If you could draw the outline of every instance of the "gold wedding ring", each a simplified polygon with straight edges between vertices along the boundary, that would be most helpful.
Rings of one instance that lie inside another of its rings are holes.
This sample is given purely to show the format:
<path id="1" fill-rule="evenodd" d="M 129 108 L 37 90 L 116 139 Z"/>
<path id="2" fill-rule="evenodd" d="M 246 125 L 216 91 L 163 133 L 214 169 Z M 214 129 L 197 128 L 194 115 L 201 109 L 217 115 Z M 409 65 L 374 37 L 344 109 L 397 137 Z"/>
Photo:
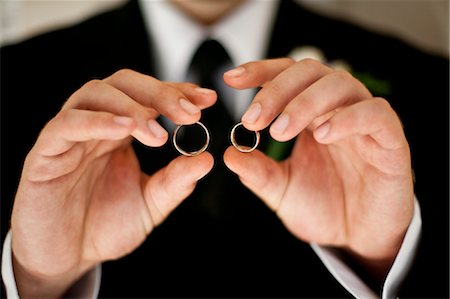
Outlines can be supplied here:
<path id="1" fill-rule="evenodd" d="M 254 131 L 256 138 L 255 145 L 254 143 L 253 147 L 242 146 L 237 143 L 235 137 L 235 131 L 238 127 L 243 126 L 242 122 L 240 122 L 234 126 L 231 131 L 230 135 L 230 139 L 233 146 L 238 150 L 245 153 L 251 152 L 256 149 L 259 144 L 260 140 L 260 135 L 259 131 Z"/>
<path id="2" fill-rule="evenodd" d="M 198 150 L 189 152 L 182 149 L 177 143 L 177 135 L 179 131 L 184 125 L 178 125 L 174 131 L 172 140 L 173 140 L 174 147 L 175 147 L 177 151 L 183 155 L 188 156 L 196 156 L 200 154 L 206 150 L 209 145 L 210 139 L 210 135 L 208 130 L 204 124 L 200 122 L 196 122 L 195 124 L 200 126 L 205 132 L 206 136 L 206 140 L 204 145 Z"/>

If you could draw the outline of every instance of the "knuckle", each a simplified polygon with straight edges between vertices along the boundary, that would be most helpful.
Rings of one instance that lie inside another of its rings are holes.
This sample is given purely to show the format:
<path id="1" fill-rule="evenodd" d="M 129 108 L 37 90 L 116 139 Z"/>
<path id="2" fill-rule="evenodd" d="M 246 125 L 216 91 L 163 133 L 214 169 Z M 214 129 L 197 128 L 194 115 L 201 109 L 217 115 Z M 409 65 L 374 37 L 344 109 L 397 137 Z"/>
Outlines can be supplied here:
<path id="1" fill-rule="evenodd" d="M 248 70 L 249 68 L 250 70 L 254 67 L 256 67 L 262 63 L 264 62 L 262 61 L 248 61 L 250 62 L 246 62 L 240 66 Z"/>
<path id="2" fill-rule="evenodd" d="M 199 86 L 195 84 L 190 82 L 182 82 L 184 83 L 180 83 L 182 87 L 189 89 L 193 89 L 198 87 Z"/>
<path id="3" fill-rule="evenodd" d="M 373 99 L 378 107 L 377 111 L 388 119 L 396 119 L 400 120 L 400 119 L 398 115 L 391 105 L 389 101 L 383 98 L 379 97 Z"/>
<path id="4" fill-rule="evenodd" d="M 340 88 L 341 92 L 348 91 L 346 92 L 357 90 L 359 86 L 359 82 L 350 74 L 348 72 L 341 70 L 339 70 L 332 73 L 329 78 L 330 78 L 332 83 Z"/>
<path id="5" fill-rule="evenodd" d="M 166 82 L 162 82 L 165 87 L 163 88 L 170 88 L 176 90 L 181 93 L 186 92 L 190 92 L 190 90 L 200 87 L 198 85 L 190 82 L 169 82 L 171 83 Z"/>
<path id="6" fill-rule="evenodd" d="M 367 119 L 371 119 L 375 118 L 379 121 L 386 121 L 394 119 L 392 118 L 397 118 L 397 115 L 387 100 L 383 98 L 373 98 L 367 103 L 369 104 L 366 109 L 366 111 L 362 117 L 363 118 L 367 120 Z"/>
<path id="7" fill-rule="evenodd" d="M 165 100 L 163 101 L 158 101 L 154 102 L 156 106 L 161 102 L 161 104 L 164 103 L 165 107 L 168 107 L 172 105 L 170 105 L 171 99 L 174 99 L 178 96 L 179 99 L 181 93 L 178 92 L 176 88 L 165 86 L 161 84 L 162 85 L 159 85 L 155 86 L 155 91 L 158 95 L 158 97 L 160 97 Z"/>
<path id="8" fill-rule="evenodd" d="M 319 107 L 317 102 L 314 97 L 302 97 L 297 101 L 293 102 L 292 106 L 296 108 L 295 110 L 298 111 L 309 111 L 307 112 L 316 115 L 318 112 Z M 295 113 L 292 117 L 299 117 L 299 113 Z"/>
<path id="9" fill-rule="evenodd" d="M 99 94 L 102 90 L 104 91 L 106 83 L 99 79 L 95 79 L 87 82 L 80 88 L 71 95 L 67 101 L 63 104 L 62 110 L 65 110 L 75 108 L 84 108 L 86 104 L 86 99 L 89 99 L 92 94 Z"/>
<path id="10" fill-rule="evenodd" d="M 386 99 L 379 97 L 373 99 L 376 107 L 377 107 L 379 111 L 384 111 L 389 112 L 393 111 L 392 107 L 389 102 Z"/>
<path id="11" fill-rule="evenodd" d="M 68 109 L 66 110 L 62 110 L 51 120 L 50 121 L 48 125 L 52 125 L 55 123 L 60 122 L 64 123 L 68 121 L 73 113 L 73 111 L 72 109 Z"/>
<path id="12" fill-rule="evenodd" d="M 114 80 L 119 80 L 119 81 L 130 76 L 135 72 L 130 69 L 128 69 L 124 68 L 126 69 L 121 69 L 115 72 L 111 77 Z"/>
<path id="13" fill-rule="evenodd" d="M 296 63 L 296 60 L 291 57 L 284 57 L 286 58 L 282 58 L 281 62 L 282 60 L 282 62 L 288 64 L 286 65 L 291 65 Z"/>
<path id="14" fill-rule="evenodd" d="M 298 71 L 304 73 L 308 75 L 320 76 L 321 77 L 331 73 L 331 69 L 319 61 L 312 58 L 307 58 L 297 61 L 293 67 Z"/>
<path id="15" fill-rule="evenodd" d="M 80 90 L 85 91 L 94 92 L 99 91 L 102 87 L 103 89 L 104 84 L 101 80 L 95 79 L 93 80 L 91 80 L 84 84 Z"/>
<path id="16" fill-rule="evenodd" d="M 276 113 L 277 104 L 277 100 L 276 99 L 278 98 L 282 88 L 280 85 L 276 84 L 270 84 L 270 87 L 263 89 L 260 94 L 259 99 L 260 101 L 264 102 L 264 109 L 271 112 Z"/>
<path id="17" fill-rule="evenodd" d="M 356 81 L 356 80 L 349 72 L 342 70 L 338 70 L 333 73 L 333 77 L 337 80 L 343 83 L 348 82 Z"/>
<path id="18" fill-rule="evenodd" d="M 296 63 L 296 61 L 291 57 L 283 57 L 281 58 L 277 58 L 265 60 L 263 62 L 269 65 L 272 64 L 274 64 L 278 66 L 279 67 L 286 68 Z"/>
<path id="19" fill-rule="evenodd" d="M 301 65 L 302 67 L 314 69 L 322 67 L 322 64 L 318 61 L 314 59 L 310 58 L 306 58 L 297 62 L 297 64 Z"/>
<path id="20" fill-rule="evenodd" d="M 350 90 L 354 91 L 354 97 L 361 99 L 366 99 L 372 96 L 370 92 L 363 83 L 356 79 L 352 74 L 347 71 L 343 70 L 337 70 L 330 75 L 332 80 L 334 84 L 338 85 L 345 90 Z"/>
<path id="21" fill-rule="evenodd" d="M 282 93 L 284 88 L 282 84 L 275 81 L 271 81 L 273 82 L 269 85 L 269 88 L 266 88 L 266 92 L 272 97 L 274 97 Z"/>

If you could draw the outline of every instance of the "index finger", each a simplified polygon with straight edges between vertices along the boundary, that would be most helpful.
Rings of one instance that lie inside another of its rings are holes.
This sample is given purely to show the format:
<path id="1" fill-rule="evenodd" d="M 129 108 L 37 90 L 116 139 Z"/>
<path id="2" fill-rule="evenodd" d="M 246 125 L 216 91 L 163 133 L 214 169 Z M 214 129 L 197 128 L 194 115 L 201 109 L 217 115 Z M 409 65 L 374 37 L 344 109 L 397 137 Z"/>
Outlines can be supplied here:
<path id="1" fill-rule="evenodd" d="M 240 89 L 253 88 L 262 86 L 274 79 L 277 75 L 295 63 L 294 59 L 288 58 L 279 58 L 275 59 L 270 59 L 259 61 L 250 62 L 237 67 L 236 68 L 226 72 L 223 77 L 226 84 L 233 88 Z"/>
<path id="2" fill-rule="evenodd" d="M 305 59 L 290 65 L 286 68 L 286 62 L 275 60 L 271 62 L 277 65 L 270 68 L 266 65 L 272 61 L 254 62 L 249 64 L 253 72 L 242 76 L 247 76 L 259 79 L 241 79 L 246 81 L 259 80 L 268 74 L 262 75 L 261 73 L 273 71 L 271 74 L 276 76 L 269 82 L 258 92 L 250 106 L 244 114 L 242 120 L 245 127 L 250 130 L 261 130 L 267 127 L 284 109 L 290 101 L 312 84 L 324 76 L 333 72 L 333 70 L 317 61 L 310 59 Z M 278 74 L 273 70 L 282 70 Z"/>
<path id="3" fill-rule="evenodd" d="M 118 89 L 142 105 L 154 109 L 174 122 L 178 124 L 189 124 L 194 123 L 200 119 L 200 109 L 196 104 L 201 104 L 202 107 L 214 104 L 216 93 L 207 93 L 200 91 L 195 92 L 196 86 L 192 85 L 184 85 L 183 88 L 177 88 L 176 84 L 163 82 L 153 77 L 130 70 L 125 69 L 117 72 L 109 77 L 104 79 L 104 81 Z M 192 93 L 182 93 L 181 89 L 193 89 Z M 193 92 L 197 97 L 192 97 Z"/>

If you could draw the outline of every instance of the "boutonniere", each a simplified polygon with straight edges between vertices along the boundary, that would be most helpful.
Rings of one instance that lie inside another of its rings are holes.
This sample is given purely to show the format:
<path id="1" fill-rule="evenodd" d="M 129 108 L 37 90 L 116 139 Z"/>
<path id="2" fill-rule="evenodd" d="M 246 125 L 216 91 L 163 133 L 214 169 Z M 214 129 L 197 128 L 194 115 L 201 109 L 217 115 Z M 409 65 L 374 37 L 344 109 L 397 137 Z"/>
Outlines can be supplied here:
<path id="1" fill-rule="evenodd" d="M 390 95 L 392 91 L 392 87 L 389 81 L 379 78 L 367 71 L 361 71 L 353 69 L 347 61 L 340 59 L 329 61 L 327 59 L 323 52 L 319 48 L 312 46 L 302 46 L 294 49 L 288 56 L 297 61 L 308 58 L 316 60 L 329 66 L 337 70 L 343 70 L 348 72 L 365 85 L 373 95 L 384 97 L 386 97 Z M 291 147 L 289 142 L 278 142 L 270 138 L 265 153 L 269 156 L 276 160 L 282 160 L 289 154 L 288 152 Z"/>
<path id="2" fill-rule="evenodd" d="M 288 56 L 292 58 L 297 61 L 308 58 L 314 59 L 319 61 L 337 70 L 343 70 L 348 72 L 365 85 L 370 91 L 373 95 L 385 97 L 390 95 L 392 91 L 392 87 L 389 81 L 377 77 L 373 74 L 367 71 L 362 71 L 354 69 L 346 60 L 340 59 L 329 61 L 324 54 L 319 48 L 312 46 L 302 46 L 294 49 Z"/>

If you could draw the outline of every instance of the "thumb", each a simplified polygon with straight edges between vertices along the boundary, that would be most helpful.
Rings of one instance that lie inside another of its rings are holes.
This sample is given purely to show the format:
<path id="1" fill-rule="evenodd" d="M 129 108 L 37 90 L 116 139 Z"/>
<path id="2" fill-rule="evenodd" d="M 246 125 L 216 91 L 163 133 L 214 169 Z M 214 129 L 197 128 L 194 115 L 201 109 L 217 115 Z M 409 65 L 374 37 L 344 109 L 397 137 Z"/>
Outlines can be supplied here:
<path id="1" fill-rule="evenodd" d="M 237 150 L 233 147 L 229 147 L 224 154 L 224 162 L 229 169 L 238 175 L 242 183 L 265 202 L 272 210 L 277 211 L 284 193 L 287 186 L 287 169 L 283 163 L 279 163 L 266 156 L 261 152 L 257 150 L 250 153 L 243 153 Z"/>
<path id="2" fill-rule="evenodd" d="M 171 211 L 181 203 L 185 198 L 191 194 L 195 187 L 198 180 L 202 178 L 212 169 L 214 162 L 212 154 L 205 152 L 197 156 L 191 157 L 182 156 L 178 157 L 172 161 L 165 167 L 160 170 L 150 177 L 145 183 L 144 188 L 144 197 L 154 226 L 158 225 L 169 215 Z"/>

